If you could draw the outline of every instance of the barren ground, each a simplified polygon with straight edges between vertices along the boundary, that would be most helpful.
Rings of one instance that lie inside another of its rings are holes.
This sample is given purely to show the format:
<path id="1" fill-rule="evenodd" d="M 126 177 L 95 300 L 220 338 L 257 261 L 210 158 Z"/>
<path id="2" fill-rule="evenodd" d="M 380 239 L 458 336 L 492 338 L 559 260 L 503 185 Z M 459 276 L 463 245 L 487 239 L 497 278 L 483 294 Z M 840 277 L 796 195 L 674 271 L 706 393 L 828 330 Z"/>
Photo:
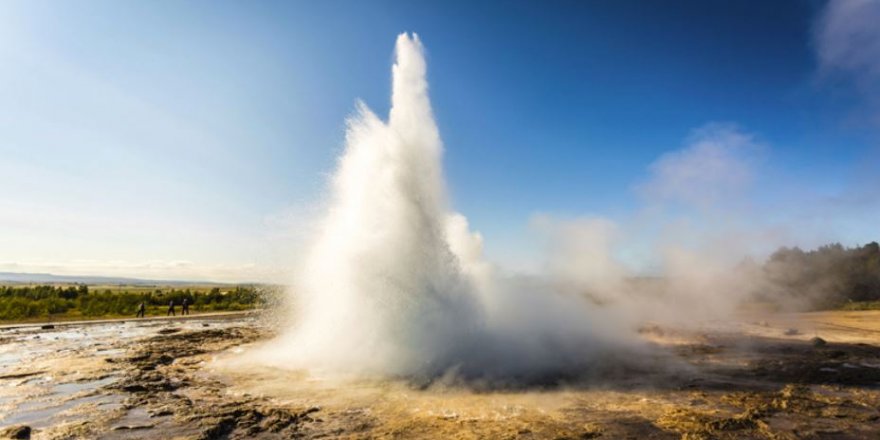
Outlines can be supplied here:
<path id="1" fill-rule="evenodd" d="M 640 439 L 757 438 L 779 439 L 800 438 L 880 438 L 880 311 L 748 316 L 734 322 L 707 323 L 687 330 L 647 325 L 641 334 L 655 347 L 638 362 L 605 363 L 581 377 L 513 387 L 466 384 L 448 385 L 407 383 L 400 381 L 323 381 L 303 373 L 240 366 L 235 360 L 237 352 L 272 335 L 255 316 L 237 315 L 189 320 L 106 322 L 100 324 L 0 329 L 0 437 L 65 438 L 326 438 L 636 438 Z M 828 343 L 812 343 L 814 335 Z"/>

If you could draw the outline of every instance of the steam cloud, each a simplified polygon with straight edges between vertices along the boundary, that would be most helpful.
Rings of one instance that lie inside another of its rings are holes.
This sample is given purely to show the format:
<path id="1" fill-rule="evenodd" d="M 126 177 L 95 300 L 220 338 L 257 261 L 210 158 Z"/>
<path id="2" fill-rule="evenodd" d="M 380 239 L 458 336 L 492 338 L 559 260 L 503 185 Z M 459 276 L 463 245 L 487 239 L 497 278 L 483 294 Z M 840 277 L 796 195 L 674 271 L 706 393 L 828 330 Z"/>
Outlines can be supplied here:
<path id="1" fill-rule="evenodd" d="M 274 364 L 326 372 L 412 376 L 434 376 L 453 369 L 465 375 L 515 375 L 551 372 L 590 360 L 590 352 L 619 331 L 608 314 L 598 317 L 583 296 L 542 280 L 504 280 L 482 256 L 482 237 L 470 230 L 465 217 L 449 209 L 441 164 L 442 144 L 430 105 L 423 48 L 417 36 L 401 35 L 397 38 L 391 111 L 386 123 L 359 102 L 357 115 L 349 120 L 345 149 L 332 180 L 329 206 L 294 289 L 298 309 L 291 329 L 272 345 L 270 360 Z"/>
<path id="2" fill-rule="evenodd" d="M 386 123 L 360 102 L 355 116 L 349 120 L 345 148 L 331 181 L 326 204 L 290 295 L 296 309 L 284 332 L 256 354 L 263 363 L 321 373 L 432 378 L 451 373 L 468 378 L 531 378 L 582 371 L 607 355 L 641 347 L 635 331 L 644 321 L 686 323 L 699 318 L 726 317 L 748 294 L 768 289 L 766 276 L 755 265 L 743 264 L 742 256 L 771 250 L 791 237 L 772 223 L 753 223 L 749 193 L 755 185 L 764 146 L 755 136 L 730 124 L 709 124 L 693 132 L 683 149 L 662 156 L 651 166 L 648 179 L 636 188 L 644 203 L 635 217 L 619 221 L 597 217 L 558 219 L 544 214 L 534 217 L 532 224 L 546 239 L 549 247 L 541 276 L 509 276 L 484 259 L 482 236 L 471 230 L 466 217 L 450 210 L 441 163 L 443 147 L 430 105 L 423 48 L 417 36 L 402 34 L 397 38 L 390 114 Z"/>

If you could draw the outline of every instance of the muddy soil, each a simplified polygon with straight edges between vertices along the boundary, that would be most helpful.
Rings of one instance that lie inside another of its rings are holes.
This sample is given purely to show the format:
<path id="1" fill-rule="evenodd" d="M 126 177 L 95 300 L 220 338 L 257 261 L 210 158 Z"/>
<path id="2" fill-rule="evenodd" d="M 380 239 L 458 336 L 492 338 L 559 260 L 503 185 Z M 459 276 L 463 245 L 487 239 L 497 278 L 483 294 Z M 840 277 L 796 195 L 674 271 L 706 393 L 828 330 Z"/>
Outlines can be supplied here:
<path id="1" fill-rule="evenodd" d="M 241 352 L 271 337 L 273 331 L 252 317 L 126 325 L 77 333 L 77 329 L 0 331 L 0 437 L 60 439 L 87 438 L 125 439 L 362 438 L 503 438 L 772 439 L 880 439 L 880 338 L 859 322 L 878 322 L 863 315 L 825 315 L 820 318 L 836 328 L 823 339 L 809 317 L 708 324 L 688 330 L 646 325 L 642 334 L 652 347 L 636 362 L 606 362 L 579 377 L 561 377 L 514 387 L 469 383 L 413 383 L 404 381 L 324 380 L 304 373 L 258 367 L 236 361 Z"/>

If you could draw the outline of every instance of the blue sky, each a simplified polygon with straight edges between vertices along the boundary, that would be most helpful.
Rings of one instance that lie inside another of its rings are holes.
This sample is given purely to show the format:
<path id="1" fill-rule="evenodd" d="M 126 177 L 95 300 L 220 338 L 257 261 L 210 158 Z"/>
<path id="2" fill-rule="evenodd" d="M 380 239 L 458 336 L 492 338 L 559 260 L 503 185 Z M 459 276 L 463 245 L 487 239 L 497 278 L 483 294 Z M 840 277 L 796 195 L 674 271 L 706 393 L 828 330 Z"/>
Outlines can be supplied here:
<path id="1" fill-rule="evenodd" d="M 283 278 L 296 242 L 296 226 L 320 198 L 326 177 L 342 147 L 345 121 L 361 98 L 380 115 L 388 112 L 393 40 L 402 31 L 418 32 L 427 49 L 433 105 L 446 148 L 445 167 L 454 205 L 483 234 L 490 259 L 513 268 L 529 266 L 536 242 L 531 231 L 536 215 L 563 218 L 602 216 L 627 225 L 662 203 L 668 218 L 695 209 L 692 202 L 643 189 L 664 186 L 670 170 L 691 162 L 668 157 L 694 150 L 708 126 L 747 136 L 749 148 L 734 146 L 731 160 L 748 168 L 746 181 L 713 205 L 716 212 L 744 212 L 730 200 L 748 201 L 748 227 L 789 230 L 772 243 L 811 246 L 830 239 L 852 245 L 878 238 L 878 125 L 880 110 L 880 31 L 871 30 L 880 17 L 878 2 L 859 0 L 845 4 L 814 1 L 546 2 L 371 2 L 349 1 L 305 2 L 69 2 L 5 1 L 0 8 L 0 270 L 112 274 L 183 279 L 268 280 Z"/>

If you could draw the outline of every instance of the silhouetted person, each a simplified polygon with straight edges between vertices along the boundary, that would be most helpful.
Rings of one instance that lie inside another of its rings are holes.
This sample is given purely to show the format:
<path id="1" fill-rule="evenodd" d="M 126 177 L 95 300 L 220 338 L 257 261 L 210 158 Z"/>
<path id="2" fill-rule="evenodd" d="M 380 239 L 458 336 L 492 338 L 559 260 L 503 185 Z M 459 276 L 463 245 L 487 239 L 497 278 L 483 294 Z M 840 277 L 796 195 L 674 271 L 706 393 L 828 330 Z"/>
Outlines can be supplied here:
<path id="1" fill-rule="evenodd" d="M 136 317 L 143 318 L 145 314 L 145 302 L 142 301 L 139 305 L 137 310 L 137 314 Z"/>
<path id="2" fill-rule="evenodd" d="M 189 306 L 188 299 L 186 298 L 184 298 L 182 304 L 182 315 L 189 315 Z"/>
<path id="3" fill-rule="evenodd" d="M 172 316 L 176 316 L 174 300 L 172 299 L 169 304 L 169 307 L 167 312 L 166 315 L 167 316 L 171 315 Z"/>

